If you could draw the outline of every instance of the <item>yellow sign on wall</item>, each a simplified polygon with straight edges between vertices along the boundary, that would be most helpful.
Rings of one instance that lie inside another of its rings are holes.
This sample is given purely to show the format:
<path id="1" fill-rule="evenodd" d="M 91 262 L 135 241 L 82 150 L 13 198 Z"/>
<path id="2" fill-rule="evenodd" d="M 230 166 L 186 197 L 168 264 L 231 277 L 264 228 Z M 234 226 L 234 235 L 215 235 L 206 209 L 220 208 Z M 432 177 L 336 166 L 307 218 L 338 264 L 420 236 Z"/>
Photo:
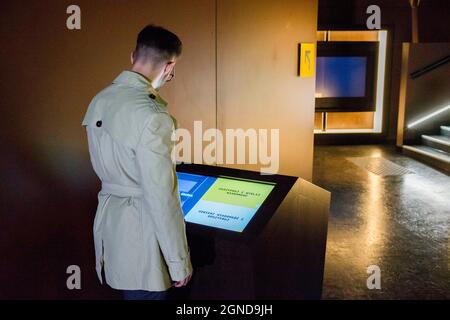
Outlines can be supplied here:
<path id="1" fill-rule="evenodd" d="M 315 64 L 316 54 L 315 43 L 299 43 L 299 54 L 298 73 L 300 77 L 310 77 L 314 76 L 315 72 Z"/>

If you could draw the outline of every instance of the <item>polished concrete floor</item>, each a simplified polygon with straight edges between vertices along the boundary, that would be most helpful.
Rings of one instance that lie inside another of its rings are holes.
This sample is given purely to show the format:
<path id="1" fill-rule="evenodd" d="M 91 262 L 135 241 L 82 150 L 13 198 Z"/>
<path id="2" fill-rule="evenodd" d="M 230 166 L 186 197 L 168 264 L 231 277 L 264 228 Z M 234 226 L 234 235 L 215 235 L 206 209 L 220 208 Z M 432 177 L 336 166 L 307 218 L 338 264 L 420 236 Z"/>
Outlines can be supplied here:
<path id="1" fill-rule="evenodd" d="M 332 192 L 331 210 L 329 223 L 323 294 L 323 299 L 450 299 L 450 177 L 430 167 L 396 152 L 395 147 L 374 145 L 375 146 L 319 146 L 315 147 L 314 166 L 314 183 Z M 347 158 L 365 156 L 382 157 L 408 169 L 410 173 L 394 176 L 385 176 L 373 173 L 350 162 Z M 371 265 L 379 266 L 381 274 L 381 289 L 368 290 L 366 282 L 369 275 L 366 268 Z"/>

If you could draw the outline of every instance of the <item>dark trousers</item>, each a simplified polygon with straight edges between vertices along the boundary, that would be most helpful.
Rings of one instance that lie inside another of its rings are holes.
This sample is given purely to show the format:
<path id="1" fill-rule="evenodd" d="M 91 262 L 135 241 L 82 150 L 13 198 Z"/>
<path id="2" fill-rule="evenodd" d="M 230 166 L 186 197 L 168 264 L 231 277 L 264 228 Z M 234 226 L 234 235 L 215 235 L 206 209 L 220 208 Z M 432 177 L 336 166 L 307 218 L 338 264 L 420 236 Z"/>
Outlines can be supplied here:
<path id="1" fill-rule="evenodd" d="M 167 300 L 169 291 L 155 291 L 135 290 L 124 290 L 123 293 L 124 300 Z"/>

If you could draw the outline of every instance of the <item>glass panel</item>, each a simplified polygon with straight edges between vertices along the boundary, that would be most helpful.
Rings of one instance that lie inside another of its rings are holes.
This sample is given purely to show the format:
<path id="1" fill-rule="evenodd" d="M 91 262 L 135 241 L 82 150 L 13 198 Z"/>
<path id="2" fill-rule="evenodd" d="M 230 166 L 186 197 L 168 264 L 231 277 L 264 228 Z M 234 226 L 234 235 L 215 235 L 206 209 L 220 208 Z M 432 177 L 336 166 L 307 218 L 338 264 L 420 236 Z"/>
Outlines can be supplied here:
<path id="1" fill-rule="evenodd" d="M 314 124 L 314 129 L 321 130 L 322 130 L 323 113 L 321 112 L 317 112 L 315 113 Z"/>
<path id="2" fill-rule="evenodd" d="M 374 112 L 327 112 L 327 129 L 373 129 L 374 121 Z"/>

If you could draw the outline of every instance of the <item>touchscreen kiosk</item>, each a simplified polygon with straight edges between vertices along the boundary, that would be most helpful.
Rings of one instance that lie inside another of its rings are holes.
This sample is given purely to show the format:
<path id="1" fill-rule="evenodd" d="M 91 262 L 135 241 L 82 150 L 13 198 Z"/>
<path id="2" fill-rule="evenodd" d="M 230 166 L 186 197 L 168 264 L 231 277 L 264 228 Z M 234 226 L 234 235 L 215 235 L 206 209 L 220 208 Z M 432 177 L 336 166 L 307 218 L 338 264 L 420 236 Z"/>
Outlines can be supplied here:
<path id="1" fill-rule="evenodd" d="M 272 216 L 298 177 L 279 175 L 262 175 L 258 172 L 247 171 L 221 167 L 191 164 L 177 166 L 178 188 L 183 212 L 185 216 L 185 221 L 198 229 L 213 229 L 219 233 L 237 236 L 247 236 L 257 233 Z"/>
<path id="2" fill-rule="evenodd" d="M 191 261 L 195 271 L 189 285 L 172 293 L 174 299 L 320 299 L 323 278 L 326 238 L 330 196 L 328 192 L 301 178 L 285 175 L 263 175 L 258 172 L 221 167 L 196 164 L 178 164 L 177 168 L 178 188 L 182 209 L 186 223 L 186 234 L 190 250 Z"/>
<path id="3" fill-rule="evenodd" d="M 274 183 L 239 179 L 231 177 L 215 177 L 185 173 L 178 173 L 179 189 L 182 207 L 186 221 L 211 227 L 238 232 L 242 232 L 267 198 L 270 193 L 274 188 Z"/>

